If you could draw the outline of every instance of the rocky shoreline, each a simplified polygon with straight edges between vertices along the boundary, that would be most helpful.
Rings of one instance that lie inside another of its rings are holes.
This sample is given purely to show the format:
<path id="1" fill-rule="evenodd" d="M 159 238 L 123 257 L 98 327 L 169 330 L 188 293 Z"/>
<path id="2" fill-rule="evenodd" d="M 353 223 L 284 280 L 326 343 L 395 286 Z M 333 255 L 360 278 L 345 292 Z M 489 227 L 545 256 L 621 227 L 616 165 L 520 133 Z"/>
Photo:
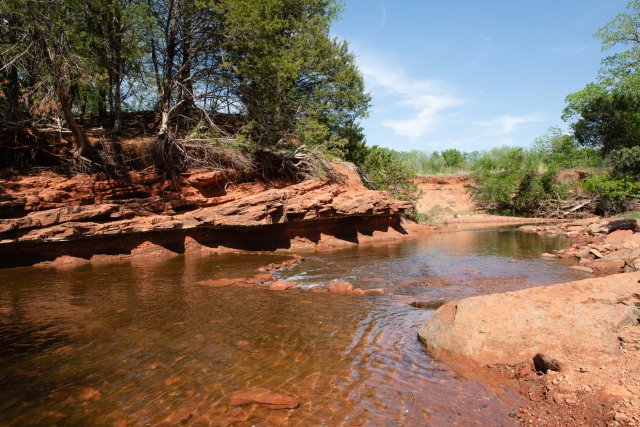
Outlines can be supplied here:
<path id="1" fill-rule="evenodd" d="M 640 225 L 637 220 L 589 218 L 581 220 L 548 225 L 529 225 L 521 227 L 522 231 L 566 236 L 574 241 L 573 245 L 544 257 L 570 259 L 579 263 L 574 267 L 599 277 L 579 281 L 531 288 L 518 291 L 472 297 L 446 303 L 438 309 L 419 331 L 419 337 L 434 355 L 457 363 L 461 360 L 466 369 L 473 365 L 482 372 L 491 371 L 510 378 L 530 402 L 515 415 L 525 425 L 640 425 L 640 417 L 640 310 Z"/>
<path id="2" fill-rule="evenodd" d="M 575 221 L 548 225 L 528 225 L 519 228 L 523 231 L 543 234 L 562 235 L 574 241 L 573 245 L 552 254 L 543 254 L 551 259 L 555 257 L 577 261 L 578 265 L 573 268 L 592 273 L 597 276 L 603 276 L 626 272 L 640 271 L 640 223 L 634 219 L 614 219 L 588 218 Z"/>

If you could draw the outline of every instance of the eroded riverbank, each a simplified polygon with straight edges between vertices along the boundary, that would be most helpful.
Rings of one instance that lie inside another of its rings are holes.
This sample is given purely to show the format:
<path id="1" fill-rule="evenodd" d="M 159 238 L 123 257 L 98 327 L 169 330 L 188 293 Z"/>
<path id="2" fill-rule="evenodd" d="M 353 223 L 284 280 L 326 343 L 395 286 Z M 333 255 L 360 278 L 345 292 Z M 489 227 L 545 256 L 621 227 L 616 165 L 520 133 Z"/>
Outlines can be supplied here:
<path id="1" fill-rule="evenodd" d="M 513 387 L 460 377 L 445 364 L 432 358 L 414 334 L 433 312 L 409 306 L 412 301 L 438 301 L 576 279 L 586 274 L 568 269 L 561 261 L 544 261 L 538 255 L 562 248 L 563 239 L 504 230 L 436 233 L 422 239 L 348 248 L 336 252 L 307 254 L 303 264 L 275 273 L 278 278 L 298 282 L 302 288 L 273 293 L 262 286 L 202 286 L 199 281 L 252 276 L 258 267 L 287 260 L 289 256 L 266 253 L 227 254 L 204 257 L 140 258 L 123 263 L 81 266 L 71 270 L 22 268 L 1 270 L 0 315 L 2 367 L 0 371 L 1 420 L 4 425 L 53 424 L 133 425 L 160 422 L 217 425 L 238 421 L 247 425 L 287 423 L 294 424 L 446 424 L 475 425 L 516 422 L 512 416 L 524 402 Z M 230 405 L 233 394 L 260 387 L 296 400 L 296 409 L 267 409 L 264 404 Z M 356 296 L 309 292 L 306 288 L 327 286 L 332 279 L 348 280 L 358 289 L 384 288 L 386 296 Z"/>

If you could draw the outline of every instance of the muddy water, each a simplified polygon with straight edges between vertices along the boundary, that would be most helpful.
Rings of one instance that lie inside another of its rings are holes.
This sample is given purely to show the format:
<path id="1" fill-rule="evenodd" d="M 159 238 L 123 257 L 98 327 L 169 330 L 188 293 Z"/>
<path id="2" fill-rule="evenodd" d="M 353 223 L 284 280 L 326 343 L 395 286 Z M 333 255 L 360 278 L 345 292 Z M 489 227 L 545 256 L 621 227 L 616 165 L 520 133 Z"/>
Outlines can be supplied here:
<path id="1" fill-rule="evenodd" d="M 362 288 L 383 288 L 394 295 L 357 297 L 290 290 L 278 293 L 256 288 L 209 288 L 195 283 L 204 279 L 250 275 L 261 265 L 286 259 L 282 254 L 251 254 L 157 260 L 87 267 L 66 271 L 30 268 L 0 271 L 0 425 L 180 425 L 224 425 L 237 421 L 247 425 L 508 425 L 522 400 L 508 386 L 490 386 L 456 375 L 446 364 L 432 359 L 415 337 L 417 330 L 433 311 L 413 308 L 407 302 L 448 300 L 475 294 L 515 289 L 584 277 L 557 261 L 542 260 L 538 255 L 561 247 L 561 240 L 508 230 L 438 233 L 420 240 L 308 256 L 306 263 L 278 275 L 298 281 L 305 287 L 324 286 L 333 278 L 343 278 Z M 301 404 L 296 410 L 269 410 L 261 407 L 227 408 L 231 393 L 261 386 L 296 398 Z"/>

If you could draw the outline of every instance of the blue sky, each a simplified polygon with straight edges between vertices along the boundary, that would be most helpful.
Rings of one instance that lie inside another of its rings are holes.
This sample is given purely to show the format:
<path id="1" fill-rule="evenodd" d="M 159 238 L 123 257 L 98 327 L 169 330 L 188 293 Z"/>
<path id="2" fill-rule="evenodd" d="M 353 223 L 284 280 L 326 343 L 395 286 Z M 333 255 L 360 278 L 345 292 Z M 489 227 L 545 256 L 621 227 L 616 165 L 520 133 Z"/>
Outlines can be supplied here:
<path id="1" fill-rule="evenodd" d="M 332 31 L 336 36 L 349 42 L 373 99 L 369 117 L 362 122 L 368 143 L 403 150 L 419 149 L 428 151 L 452 148 L 469 151 L 504 145 L 528 146 L 551 126 L 567 127 L 560 118 L 565 97 L 596 78 L 603 52 L 592 34 L 626 8 L 626 0 L 555 0 L 517 1 L 511 0 L 461 1 L 425 0 L 345 0 L 345 7 L 340 21 L 335 23 Z"/>

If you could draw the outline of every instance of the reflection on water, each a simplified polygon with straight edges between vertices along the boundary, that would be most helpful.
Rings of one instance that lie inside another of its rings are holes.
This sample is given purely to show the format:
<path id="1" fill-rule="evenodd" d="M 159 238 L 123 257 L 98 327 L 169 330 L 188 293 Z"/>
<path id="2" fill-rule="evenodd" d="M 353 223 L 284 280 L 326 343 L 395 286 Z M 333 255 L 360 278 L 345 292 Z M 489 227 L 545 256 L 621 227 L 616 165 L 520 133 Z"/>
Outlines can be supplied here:
<path id="1" fill-rule="evenodd" d="M 203 279 L 252 275 L 257 267 L 287 258 L 276 254 L 249 254 L 163 260 L 147 260 L 65 271 L 32 268 L 0 271 L 0 425 L 154 425 L 166 421 L 166 425 L 225 425 L 242 419 L 246 425 L 323 425 L 508 424 L 514 421 L 508 415 L 519 405 L 519 398 L 507 388 L 489 387 L 457 376 L 444 365 L 432 359 L 416 339 L 417 330 L 433 311 L 416 309 L 406 304 L 412 300 L 432 301 L 580 278 L 582 273 L 569 270 L 559 262 L 539 259 L 539 254 L 561 247 L 558 239 L 507 231 L 464 231 L 433 235 L 420 240 L 313 255 L 295 269 L 279 274 L 308 286 L 324 285 L 336 276 L 363 288 L 384 288 L 393 295 L 381 297 L 357 297 L 296 291 L 276 293 L 256 288 L 208 288 L 195 283 Z M 248 407 L 241 411 L 229 411 L 226 405 L 232 392 L 260 386 L 296 397 L 301 407 L 291 411 Z"/>

